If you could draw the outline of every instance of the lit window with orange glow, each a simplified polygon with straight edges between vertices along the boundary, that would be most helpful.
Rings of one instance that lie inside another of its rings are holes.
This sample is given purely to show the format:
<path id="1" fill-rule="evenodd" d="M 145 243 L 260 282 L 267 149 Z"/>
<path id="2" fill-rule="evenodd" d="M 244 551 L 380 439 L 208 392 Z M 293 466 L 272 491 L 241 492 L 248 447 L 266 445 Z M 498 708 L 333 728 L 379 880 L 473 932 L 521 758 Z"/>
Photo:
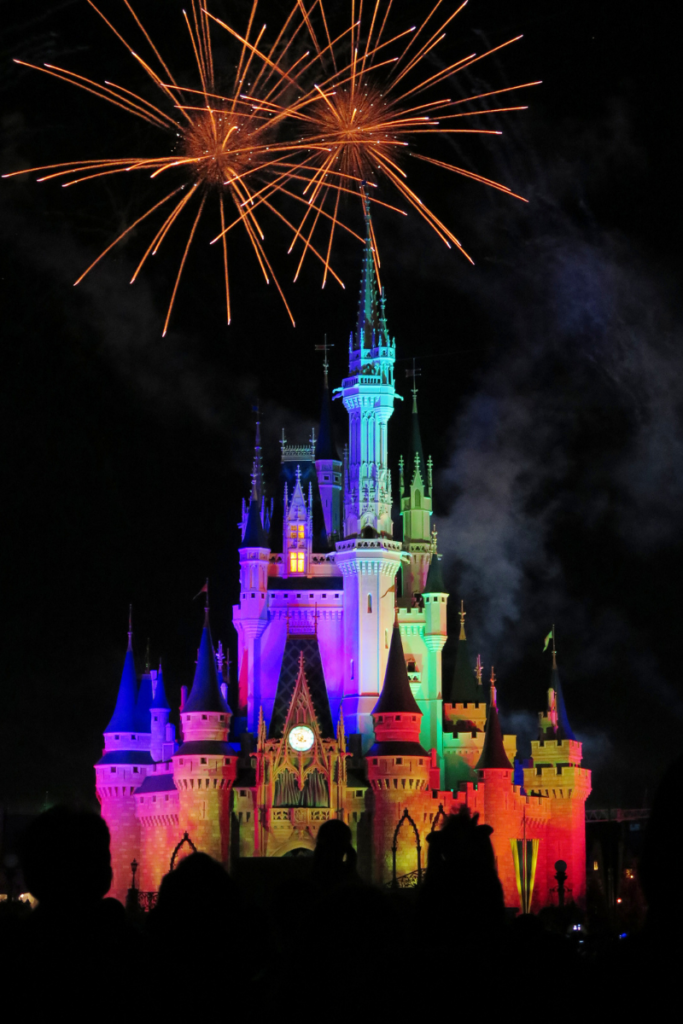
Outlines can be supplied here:
<path id="1" fill-rule="evenodd" d="M 305 524 L 301 523 L 302 524 L 290 524 L 290 538 L 295 540 L 298 539 L 304 540 L 304 530 Z"/>
<path id="2" fill-rule="evenodd" d="M 291 573 L 304 573 L 304 552 L 291 551 L 289 557 L 289 568 Z"/>

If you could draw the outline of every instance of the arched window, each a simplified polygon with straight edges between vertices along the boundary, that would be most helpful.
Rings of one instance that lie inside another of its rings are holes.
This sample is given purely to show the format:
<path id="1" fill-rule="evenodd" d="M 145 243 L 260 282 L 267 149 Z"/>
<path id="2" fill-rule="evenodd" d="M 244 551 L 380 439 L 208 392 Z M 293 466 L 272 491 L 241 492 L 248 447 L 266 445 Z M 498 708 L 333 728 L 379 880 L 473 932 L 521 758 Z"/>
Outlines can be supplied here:
<path id="1" fill-rule="evenodd" d="M 372 595 L 368 593 L 367 604 L 367 611 L 368 613 L 372 613 Z"/>
<path id="2" fill-rule="evenodd" d="M 421 494 L 420 490 L 416 490 L 415 495 L 414 504 L 417 509 L 421 508 Z"/>

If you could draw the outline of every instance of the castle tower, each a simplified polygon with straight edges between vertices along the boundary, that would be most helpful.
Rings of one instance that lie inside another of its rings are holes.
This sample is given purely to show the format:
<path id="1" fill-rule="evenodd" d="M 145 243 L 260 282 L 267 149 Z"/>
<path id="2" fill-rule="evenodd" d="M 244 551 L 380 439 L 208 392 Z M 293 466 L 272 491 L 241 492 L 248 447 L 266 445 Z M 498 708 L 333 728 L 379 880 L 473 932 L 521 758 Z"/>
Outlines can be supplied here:
<path id="1" fill-rule="evenodd" d="M 349 376 L 342 381 L 341 394 L 349 416 L 349 457 L 344 492 L 344 539 L 336 544 L 336 563 L 344 578 L 344 632 L 345 654 L 348 659 L 345 676 L 344 713 L 350 733 L 361 733 L 365 750 L 372 741 L 372 709 L 379 695 L 380 681 L 384 678 L 395 607 L 395 577 L 401 561 L 402 544 L 392 539 L 390 472 L 388 468 L 387 423 L 392 414 L 396 395 L 394 385 L 395 344 L 387 329 L 383 294 L 379 295 L 375 276 L 373 236 L 368 201 L 364 198 L 366 238 L 356 330 L 351 334 L 349 350 Z"/>
<path id="2" fill-rule="evenodd" d="M 285 484 L 283 528 L 283 556 L 286 575 L 306 576 L 309 570 L 312 547 L 312 497 L 310 485 L 307 503 L 302 490 L 300 466 L 297 466 L 295 484 L 291 499 L 289 498 L 288 489 Z"/>
<path id="3" fill-rule="evenodd" d="M 432 555 L 423 591 L 425 624 L 424 629 L 424 642 L 427 649 L 427 664 L 423 668 L 423 677 L 426 683 L 426 696 L 418 700 L 423 714 L 422 731 L 421 735 L 423 746 L 430 750 L 436 750 L 438 765 L 442 764 L 443 758 L 442 650 L 447 640 L 447 605 L 448 597 L 436 548 L 436 530 L 432 535 Z"/>
<path id="4" fill-rule="evenodd" d="M 260 463 L 260 424 L 257 429 L 251 497 L 244 525 L 242 543 L 239 549 L 240 569 L 240 603 L 233 608 L 233 622 L 240 636 L 238 670 L 238 701 L 237 718 L 247 719 L 247 730 L 256 731 L 258 710 L 261 699 L 261 683 L 259 672 L 258 643 L 268 620 L 267 593 L 270 550 L 262 519 L 262 485 Z"/>
<path id="5" fill-rule="evenodd" d="M 138 702 L 137 683 L 132 643 L 132 626 L 129 621 L 128 644 L 114 713 L 104 732 L 104 753 L 95 766 L 97 796 L 101 806 L 101 814 L 110 829 L 113 877 L 110 895 L 125 903 L 126 894 L 131 882 L 131 861 L 140 859 L 140 828 L 136 818 L 134 795 L 152 764 L 149 730 L 146 734 L 139 732 L 140 717 L 136 706 Z"/>
<path id="6" fill-rule="evenodd" d="M 405 466 L 402 457 L 400 463 L 400 511 L 403 523 L 403 544 L 410 557 L 402 566 L 403 582 L 402 602 L 409 608 L 415 595 L 423 592 L 432 554 L 430 531 L 430 518 L 432 514 L 432 481 L 431 458 L 427 464 L 424 457 L 418 414 L 416 378 L 413 370 L 413 378 L 410 449 Z"/>
<path id="7" fill-rule="evenodd" d="M 173 756 L 173 777 L 179 796 L 179 832 L 187 831 L 197 849 L 210 855 L 222 863 L 227 863 L 229 852 L 231 789 L 237 773 L 237 755 L 227 741 L 231 712 L 221 692 L 217 673 L 215 653 L 210 633 L 208 599 L 192 690 L 181 712 L 183 742 Z"/>
<path id="8" fill-rule="evenodd" d="M 476 766 L 480 790 L 483 789 L 484 823 L 493 827 L 492 841 L 498 874 L 501 882 L 506 906 L 511 907 L 519 904 L 517 884 L 511 839 L 516 837 L 522 832 L 523 800 L 513 789 L 513 767 L 505 750 L 498 712 L 495 682 L 491 682 L 488 717 L 483 748 Z"/>
<path id="9" fill-rule="evenodd" d="M 392 877 L 392 848 L 395 832 L 406 808 L 417 825 L 421 819 L 421 811 L 429 802 L 430 757 L 419 742 L 422 713 L 412 694 L 398 624 L 393 628 L 391 643 L 382 692 L 372 712 L 375 736 L 375 742 L 366 755 L 367 774 L 373 797 L 373 818 L 374 881 L 379 884 L 387 883 Z M 409 825 L 401 828 L 396 859 L 397 876 L 416 870 L 416 849 L 414 832 Z"/>
<path id="10" fill-rule="evenodd" d="M 524 769 L 524 786 L 528 793 L 546 798 L 551 809 L 546 844 L 546 858 L 545 898 L 554 884 L 554 864 L 558 859 L 567 862 L 567 884 L 575 901 L 581 903 L 585 897 L 586 870 L 585 835 L 585 802 L 591 791 L 591 771 L 581 768 L 582 744 L 576 740 L 568 719 L 557 663 L 557 656 L 553 629 L 553 643 L 550 687 L 547 692 L 547 712 L 539 714 L 539 739 L 531 742 L 532 767 Z"/>
<path id="11" fill-rule="evenodd" d="M 332 420 L 331 401 L 328 378 L 329 365 L 327 355 L 327 345 L 325 343 L 324 382 L 319 432 L 315 447 L 315 466 L 328 543 L 332 544 L 341 538 L 341 503 L 342 463 L 335 443 Z"/>
<path id="12" fill-rule="evenodd" d="M 466 635 L 464 602 L 460 602 L 460 628 L 453 676 L 448 687 L 444 686 L 443 723 L 444 734 L 445 786 L 455 790 L 462 783 L 476 780 L 476 766 L 483 748 L 487 714 L 487 704 L 482 681 L 481 660 L 477 659 L 476 669 L 472 668 Z"/>

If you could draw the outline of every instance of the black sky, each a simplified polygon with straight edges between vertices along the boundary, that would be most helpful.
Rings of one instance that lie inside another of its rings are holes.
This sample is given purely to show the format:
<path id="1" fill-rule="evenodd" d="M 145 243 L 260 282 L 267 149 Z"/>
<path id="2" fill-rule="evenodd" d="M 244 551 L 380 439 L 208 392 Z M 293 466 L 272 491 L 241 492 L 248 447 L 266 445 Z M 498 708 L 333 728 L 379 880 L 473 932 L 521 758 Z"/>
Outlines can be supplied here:
<path id="1" fill-rule="evenodd" d="M 677 37 L 673 12 L 608 1 L 553 5 L 541 0 L 471 0 L 443 50 L 458 56 L 524 31 L 524 41 L 479 68 L 462 90 L 543 79 L 544 85 L 527 93 L 530 110 L 498 119 L 504 137 L 454 146 L 459 160 L 530 198 L 527 205 L 438 171 L 414 178 L 475 258 L 474 269 L 415 220 L 376 216 L 390 321 L 401 359 L 420 358 L 423 439 L 437 466 L 437 524 L 452 601 L 467 600 L 469 636 L 488 664 L 495 663 L 505 723 L 528 741 L 549 680 L 541 639 L 556 621 L 567 706 L 594 773 L 595 805 L 639 805 L 680 748 L 683 705 L 678 652 L 683 494 L 680 198 L 677 153 Z M 162 653 L 170 695 L 190 681 L 202 615 L 190 600 L 207 574 L 212 578 L 214 636 L 234 645 L 229 608 L 235 596 L 237 520 L 248 480 L 254 397 L 261 400 L 272 467 L 281 430 L 304 441 L 319 409 L 320 366 L 313 348 L 325 331 L 335 344 L 332 373 L 338 383 L 354 315 L 361 250 L 342 242 L 335 263 L 348 287 L 321 290 L 313 264 L 289 293 L 298 325 L 292 330 L 272 289 L 264 288 L 246 246 L 233 259 L 236 300 L 233 326 L 224 327 L 219 261 L 201 244 L 191 259 L 169 336 L 159 336 L 177 254 L 159 259 L 133 289 L 127 285 L 144 237 L 117 251 L 77 290 L 72 281 L 144 202 L 147 187 L 127 181 L 67 188 L 13 178 L 0 184 L 3 283 L 2 461 L 3 667 L 0 685 L 0 801 L 15 806 L 66 797 L 92 798 L 92 771 L 121 671 L 128 601 L 133 601 L 138 654 L 149 636 L 154 659 Z M 3 118 L 2 170 L 142 146 L 145 130 L 79 92 L 10 63 L 12 58 L 52 63 L 126 83 L 135 79 L 130 60 L 84 2 L 27 3 L 2 5 L 5 29 L 0 72 Z M 177 2 L 147 0 L 138 7 L 170 54 L 187 61 Z M 401 405 L 392 422 L 392 458 L 397 461 L 406 422 Z M 286 279 L 292 265 L 276 254 Z M 402 0 L 398 10 L 424 7 Z"/>

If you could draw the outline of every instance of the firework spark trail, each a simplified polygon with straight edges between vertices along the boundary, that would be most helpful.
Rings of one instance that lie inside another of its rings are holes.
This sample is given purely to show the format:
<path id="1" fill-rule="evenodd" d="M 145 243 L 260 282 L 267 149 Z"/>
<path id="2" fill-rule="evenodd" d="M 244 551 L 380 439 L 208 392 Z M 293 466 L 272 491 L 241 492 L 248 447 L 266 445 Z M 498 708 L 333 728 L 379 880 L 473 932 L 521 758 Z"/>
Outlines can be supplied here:
<path id="1" fill-rule="evenodd" d="M 449 13 L 442 9 L 442 20 L 435 17 L 446 0 L 437 0 L 419 25 L 401 30 L 391 27 L 392 0 L 371 0 L 364 17 L 363 0 L 350 0 L 350 25 L 346 31 L 335 35 L 323 0 L 314 0 L 303 19 L 316 53 L 320 79 L 291 105 L 287 116 L 299 123 L 310 146 L 322 145 L 317 158 L 319 174 L 311 179 L 312 197 L 323 209 L 330 199 L 326 186 L 340 183 L 340 173 L 362 182 L 373 183 L 383 179 L 425 220 L 447 246 L 455 245 L 471 261 L 457 237 L 408 184 L 404 165 L 408 156 L 493 188 L 526 202 L 506 185 L 442 159 L 415 150 L 420 136 L 499 135 L 499 130 L 463 126 L 453 119 L 498 114 L 527 109 L 522 105 L 493 106 L 489 109 L 455 110 L 458 105 L 541 83 L 531 82 L 481 93 L 462 99 L 434 98 L 433 92 L 452 77 L 522 38 L 518 35 L 480 54 L 472 53 L 446 64 L 434 73 L 425 72 L 426 63 L 446 37 L 446 29 L 467 4 L 466 0 Z M 326 248 L 329 254 L 337 224 L 339 190 L 332 191 L 335 211 Z M 304 215 L 294 240 L 301 236 L 308 214 Z M 324 48 L 319 41 L 328 40 Z"/>
<path id="2" fill-rule="evenodd" d="M 344 287 L 331 265 L 335 234 L 340 229 L 361 240 L 342 214 L 341 201 L 348 195 L 362 200 L 364 213 L 373 202 L 404 215 L 408 212 L 376 193 L 380 181 L 421 216 L 448 247 L 455 246 L 471 260 L 454 234 L 408 184 L 407 156 L 522 199 L 508 186 L 417 149 L 420 136 L 497 135 L 497 129 L 461 126 L 459 119 L 523 110 L 521 105 L 462 110 L 455 108 L 539 83 L 529 82 L 455 100 L 432 94 L 454 75 L 518 40 L 518 36 L 484 52 L 445 62 L 434 74 L 424 71 L 466 1 L 447 13 L 445 0 L 437 0 L 418 26 L 393 26 L 392 0 L 349 0 L 350 21 L 339 24 L 340 5 L 326 9 L 324 0 L 295 0 L 271 43 L 266 42 L 266 26 L 256 24 L 258 0 L 252 0 L 244 35 L 194 0 L 183 14 L 199 87 L 179 85 L 129 0 L 122 0 L 151 54 L 143 58 L 92 0 L 87 2 L 118 39 L 163 97 L 163 107 L 130 89 L 107 80 L 102 83 L 61 67 L 20 63 L 89 93 L 174 138 L 168 156 L 78 160 L 17 171 L 14 175 L 48 171 L 39 181 L 69 178 L 62 187 L 133 171 L 149 173 L 151 180 L 175 171 L 183 181 L 123 230 L 78 278 L 77 285 L 104 256 L 168 200 L 181 194 L 145 249 L 130 283 L 196 203 L 164 323 L 166 333 L 190 249 L 210 197 L 217 196 L 220 230 L 212 242 L 221 241 L 227 322 L 232 318 L 227 236 L 238 226 L 243 227 L 266 283 L 274 282 L 293 324 L 293 316 L 265 249 L 265 234 L 259 218 L 264 212 L 291 230 L 290 253 L 300 244 L 295 281 L 309 253 L 323 265 L 322 287 L 331 275 Z M 240 48 L 228 82 L 217 80 L 211 37 L 212 25 Z M 282 212 L 280 202 L 304 205 L 298 221 Z M 329 233 L 320 247 L 314 237 L 325 223 Z M 373 256 L 379 273 L 379 251 L 373 230 Z M 226 217 L 226 200 L 234 205 L 235 217 Z"/>
<path id="3" fill-rule="evenodd" d="M 146 248 L 130 281 L 134 283 L 149 256 L 155 254 L 194 204 L 195 212 L 180 261 L 164 323 L 166 333 L 190 249 L 211 193 L 217 193 L 227 321 L 232 317 L 228 264 L 227 234 L 238 225 L 244 229 L 266 283 L 273 281 L 293 322 L 291 311 L 264 247 L 264 231 L 258 219 L 259 205 L 296 232 L 296 228 L 276 207 L 273 200 L 279 195 L 304 202 L 315 214 L 315 221 L 332 216 L 285 187 L 299 181 L 306 182 L 319 168 L 310 166 L 308 155 L 319 147 L 279 138 L 277 131 L 286 117 L 288 105 L 283 98 L 284 90 L 306 92 L 297 77 L 309 54 L 288 58 L 294 40 L 304 29 L 303 22 L 292 25 L 300 6 L 295 3 L 271 46 L 262 48 L 265 27 L 255 27 L 257 0 L 253 0 L 244 37 L 220 21 L 240 45 L 234 78 L 227 91 L 217 87 L 211 39 L 210 13 L 195 0 L 182 15 L 193 53 L 199 88 L 180 86 L 129 0 L 122 0 L 152 53 L 147 59 L 136 52 L 122 33 L 92 0 L 87 2 L 137 62 L 170 107 L 170 111 L 132 90 L 105 80 L 104 85 L 74 71 L 52 66 L 25 65 L 87 92 L 173 136 L 173 152 L 163 157 L 124 157 L 72 161 L 32 168 L 4 176 L 49 171 L 39 181 L 68 178 L 63 187 L 133 171 L 149 173 L 152 179 L 174 171 L 183 175 L 185 181 L 147 209 L 116 237 L 74 283 L 78 284 L 116 244 L 125 240 L 135 228 L 175 196 L 177 200 Z M 304 252 L 314 254 L 324 264 L 325 274 L 331 272 L 329 253 L 323 255 L 308 237 Z M 249 101 L 240 96 L 252 68 L 256 72 Z M 231 201 L 237 214 L 232 223 L 226 223 L 225 200 Z M 258 82 L 265 96 L 267 107 L 254 103 Z M 335 182 L 328 182 L 326 194 L 340 186 Z"/>

